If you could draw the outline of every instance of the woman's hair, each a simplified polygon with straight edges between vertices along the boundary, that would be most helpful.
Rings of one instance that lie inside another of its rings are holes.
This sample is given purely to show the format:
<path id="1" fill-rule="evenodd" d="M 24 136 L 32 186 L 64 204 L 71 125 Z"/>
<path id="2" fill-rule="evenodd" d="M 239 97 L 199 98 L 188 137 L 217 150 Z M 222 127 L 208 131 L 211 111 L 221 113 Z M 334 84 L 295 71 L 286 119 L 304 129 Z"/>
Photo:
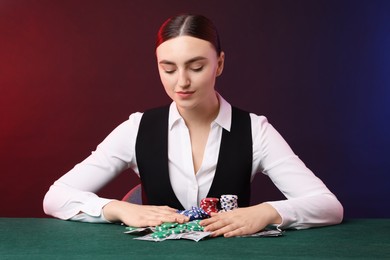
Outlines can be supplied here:
<path id="1" fill-rule="evenodd" d="M 201 15 L 187 14 L 181 14 L 170 18 L 163 23 L 159 30 L 157 35 L 156 48 L 161 44 L 166 41 L 174 38 L 180 36 L 190 36 L 204 40 L 208 41 L 213 45 L 216 50 L 217 54 L 220 55 L 221 51 L 219 36 L 216 28 L 212 22 L 206 17 Z"/>

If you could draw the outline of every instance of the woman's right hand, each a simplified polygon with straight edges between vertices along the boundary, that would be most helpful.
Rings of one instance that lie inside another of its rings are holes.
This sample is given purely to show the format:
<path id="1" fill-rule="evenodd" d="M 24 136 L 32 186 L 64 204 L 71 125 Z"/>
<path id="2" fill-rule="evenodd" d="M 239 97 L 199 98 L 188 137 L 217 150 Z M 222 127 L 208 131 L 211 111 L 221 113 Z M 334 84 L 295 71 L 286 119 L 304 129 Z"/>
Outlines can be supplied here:
<path id="1" fill-rule="evenodd" d="M 183 215 L 176 212 L 177 210 L 167 206 L 161 206 L 141 205 L 129 203 L 124 201 L 119 201 L 115 200 L 110 202 L 103 207 L 103 212 L 104 216 L 108 221 L 113 222 L 121 222 L 128 226 L 139 227 L 155 226 L 160 225 L 165 222 L 173 222 L 184 223 L 189 221 L 189 218 Z"/>

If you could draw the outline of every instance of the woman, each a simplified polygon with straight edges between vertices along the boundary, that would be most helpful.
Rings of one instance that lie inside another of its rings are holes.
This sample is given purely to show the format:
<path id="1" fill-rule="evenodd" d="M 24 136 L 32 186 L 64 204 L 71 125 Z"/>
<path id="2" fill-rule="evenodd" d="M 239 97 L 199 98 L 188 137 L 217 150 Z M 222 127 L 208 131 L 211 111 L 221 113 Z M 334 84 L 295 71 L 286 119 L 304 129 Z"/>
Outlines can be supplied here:
<path id="1" fill-rule="evenodd" d="M 57 218 L 91 222 L 120 222 L 132 226 L 154 226 L 166 222 L 187 222 L 188 218 L 175 212 L 179 209 L 188 209 L 194 206 L 199 206 L 200 200 L 206 197 L 218 197 L 223 194 L 237 194 L 240 208 L 227 212 L 214 214 L 201 222 L 206 231 L 211 231 L 213 236 L 223 235 L 227 237 L 250 234 L 260 231 L 268 225 L 276 225 L 282 229 L 292 228 L 299 229 L 341 223 L 343 215 L 343 207 L 337 199 L 327 188 L 303 163 L 293 152 L 285 141 L 269 123 L 265 117 L 245 112 L 230 105 L 215 90 L 215 80 L 223 71 L 225 55 L 221 49 L 217 31 L 211 21 L 203 16 L 186 14 L 170 18 L 161 27 L 158 33 L 156 51 L 158 69 L 165 91 L 173 101 L 170 106 L 133 114 L 110 134 L 87 159 L 77 165 L 53 184 L 44 199 L 44 211 Z M 101 198 L 94 193 L 126 168 L 132 168 L 140 177 L 150 205 L 137 205 L 126 202 Z M 287 199 L 279 201 L 266 202 L 249 206 L 250 182 L 258 171 L 267 174 Z"/>

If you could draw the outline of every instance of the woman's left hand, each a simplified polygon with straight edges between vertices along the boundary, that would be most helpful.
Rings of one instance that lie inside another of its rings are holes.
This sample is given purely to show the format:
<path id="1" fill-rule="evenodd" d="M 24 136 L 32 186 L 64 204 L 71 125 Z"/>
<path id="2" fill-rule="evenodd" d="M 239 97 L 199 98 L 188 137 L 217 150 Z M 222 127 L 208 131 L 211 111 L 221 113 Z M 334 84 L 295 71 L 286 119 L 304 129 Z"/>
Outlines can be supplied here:
<path id="1" fill-rule="evenodd" d="M 254 206 L 243 208 L 238 208 L 227 212 L 211 213 L 211 218 L 205 219 L 199 223 L 204 227 L 204 231 L 212 232 L 211 236 L 214 237 L 223 235 L 225 237 L 229 237 L 247 235 L 258 232 L 263 229 L 268 225 L 273 224 L 281 224 L 282 219 L 278 212 L 268 203 L 262 203 Z"/>

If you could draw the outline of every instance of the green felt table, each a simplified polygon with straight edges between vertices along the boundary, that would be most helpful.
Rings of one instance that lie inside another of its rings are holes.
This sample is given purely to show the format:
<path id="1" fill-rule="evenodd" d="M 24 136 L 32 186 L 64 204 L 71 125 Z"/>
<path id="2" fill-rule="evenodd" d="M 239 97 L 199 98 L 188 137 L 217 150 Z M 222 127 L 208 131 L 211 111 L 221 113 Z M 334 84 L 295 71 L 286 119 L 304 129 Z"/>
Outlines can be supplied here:
<path id="1" fill-rule="evenodd" d="M 124 226 L 113 224 L 95 224 L 64 221 L 47 218 L 0 218 L 0 259 L 343 259 L 347 258 L 362 259 L 390 259 L 390 219 L 360 219 L 346 220 L 340 225 L 302 230 L 287 230 L 282 237 L 256 238 L 211 238 L 196 242 L 188 240 L 168 240 L 160 242 L 141 241 L 133 239 L 134 235 L 124 234 Z"/>

